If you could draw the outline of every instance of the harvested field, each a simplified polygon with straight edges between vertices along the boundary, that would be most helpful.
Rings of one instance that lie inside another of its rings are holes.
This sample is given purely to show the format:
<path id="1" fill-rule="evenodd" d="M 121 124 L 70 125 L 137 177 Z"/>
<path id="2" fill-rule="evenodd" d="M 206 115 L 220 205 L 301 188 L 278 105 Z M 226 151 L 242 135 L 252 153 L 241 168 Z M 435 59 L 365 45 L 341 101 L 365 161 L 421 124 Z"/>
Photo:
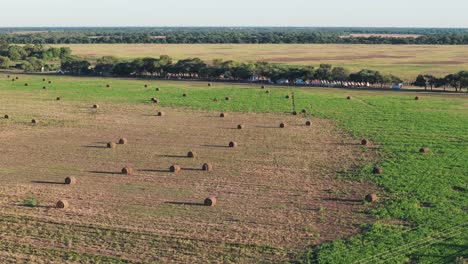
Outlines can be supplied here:
<path id="1" fill-rule="evenodd" d="M 68 45 L 60 44 L 55 47 L 65 46 L 70 47 L 76 55 L 87 58 L 94 59 L 104 56 L 114 56 L 126 58 L 133 58 L 151 56 L 168 55 L 178 59 L 182 59 L 198 57 L 210 62 L 214 59 L 221 58 L 225 60 L 248 61 L 263 61 L 293 65 L 312 65 L 317 66 L 322 63 L 329 63 L 335 66 L 342 66 L 354 71 L 366 68 L 393 74 L 412 81 L 419 74 L 443 75 L 467 69 L 468 65 L 468 47 L 462 45 L 458 46 L 450 45 L 363 45 L 315 44 L 74 44 Z M 391 33 L 388 37 L 392 37 Z"/>
<path id="2" fill-rule="evenodd" d="M 209 88 L 205 82 L 185 82 L 112 79 L 112 88 L 105 88 L 108 78 L 74 78 L 48 75 L 55 85 L 46 90 L 41 90 L 43 75 L 21 75 L 21 83 L 0 74 L 0 115 L 10 115 L 11 119 L 0 119 L 0 175 L 2 182 L 0 189 L 0 259 L 6 263 L 53 263 L 74 262 L 89 263 L 220 262 L 263 263 L 288 261 L 330 263 L 388 262 L 403 263 L 453 263 L 459 260 L 468 241 L 466 203 L 468 120 L 467 95 L 462 93 L 434 93 L 391 91 L 371 91 L 311 88 L 272 87 L 269 95 L 257 85 L 217 83 Z M 117 145 L 114 150 L 105 147 L 122 137 L 129 138 L 129 145 Z M 216 196 L 216 207 L 204 206 L 204 199 Z M 168 171 L 171 164 L 178 164 L 182 170 L 177 175 Z M 57 209 L 56 204 L 60 199 L 70 203 L 67 209 Z M 362 202 L 368 194 L 377 194 L 377 202 Z M 121 173 L 123 166 L 134 168 L 131 177 Z M 65 185 L 65 177 L 76 177 L 76 185 Z M 156 93 L 161 100 L 157 106 L 149 101 Z M 228 149 L 228 141 L 240 142 L 238 148 Z M 199 154 L 196 159 L 186 157 L 189 149 Z M 157 111 L 167 111 L 168 117 L 155 118 Z M 213 102 L 213 98 L 223 98 L 228 96 L 236 100 Z M 143 87 L 145 83 L 152 87 L 161 87 L 160 93 Z M 291 111 L 305 109 L 307 113 L 294 116 Z M 294 92 L 294 104 L 283 96 Z M 374 167 L 382 167 L 382 174 L 372 173 Z M 212 165 L 213 170 L 204 172 L 205 163 Z M 280 129 L 279 122 L 288 123 L 288 128 Z M 221 112 L 229 113 L 228 118 L 218 118 Z M 41 121 L 37 125 L 30 124 L 33 117 Z M 419 153 L 421 147 L 430 149 L 429 153 Z M 97 102 L 102 107 L 95 110 L 91 106 Z M 59 104 L 53 99 L 58 96 L 64 99 Z M 237 129 L 236 124 L 244 124 L 246 129 Z M 362 145 L 362 139 L 370 140 L 367 145 Z M 369 180 L 383 188 L 378 190 Z M 190 97 L 181 97 L 185 91 Z M 408 249 L 407 244 L 418 245 Z"/>
<path id="3" fill-rule="evenodd" d="M 0 175 L 2 179 L 0 194 L 2 245 L 11 249 L 1 254 L 7 259 L 61 262 L 65 254 L 74 256 L 74 260 L 89 261 L 116 262 L 117 258 L 131 262 L 211 262 L 226 259 L 236 262 L 275 262 L 293 259 L 308 246 L 358 233 L 362 224 L 374 220 L 364 211 L 373 206 L 363 203 L 365 195 L 379 190 L 367 182 L 350 182 L 336 178 L 336 171 L 350 171 L 363 164 L 374 160 L 374 152 L 363 149 L 354 138 L 335 127 L 332 121 L 314 118 L 314 127 L 305 128 L 301 117 L 276 114 L 250 114 L 230 113 L 230 119 L 220 119 L 216 113 L 171 108 L 171 114 L 163 119 L 154 119 L 149 113 L 154 111 L 151 105 L 107 104 L 99 113 L 89 108 L 89 102 L 68 102 L 58 105 L 51 100 L 44 100 L 2 92 L 0 103 L 2 107 L 15 108 L 15 120 L 0 124 L 0 144 L 2 148 Z M 108 151 L 106 147 L 108 139 L 119 139 L 123 135 L 132 140 L 131 144 Z M 41 117 L 43 126 L 29 126 L 26 116 L 32 112 Z M 186 149 L 196 151 L 204 160 L 185 158 Z M 216 196 L 217 204 L 213 207 L 203 206 L 205 197 Z M 242 148 L 229 149 L 224 145 L 232 139 L 242 143 Z M 72 174 L 80 184 L 64 185 L 62 179 Z M 208 173 L 201 170 L 202 162 L 209 162 L 217 168 Z M 21 206 L 22 201 L 32 198 L 38 201 L 38 206 L 32 207 Z M 183 171 L 173 175 L 167 169 L 172 164 L 178 164 Z M 133 168 L 133 175 L 129 177 L 121 174 L 120 169 L 126 166 Z M 54 209 L 58 200 L 69 201 L 65 209 Z M 277 129 L 277 124 L 285 119 L 289 125 L 288 130 Z M 234 129 L 238 123 L 247 124 L 250 129 L 242 130 Z"/>

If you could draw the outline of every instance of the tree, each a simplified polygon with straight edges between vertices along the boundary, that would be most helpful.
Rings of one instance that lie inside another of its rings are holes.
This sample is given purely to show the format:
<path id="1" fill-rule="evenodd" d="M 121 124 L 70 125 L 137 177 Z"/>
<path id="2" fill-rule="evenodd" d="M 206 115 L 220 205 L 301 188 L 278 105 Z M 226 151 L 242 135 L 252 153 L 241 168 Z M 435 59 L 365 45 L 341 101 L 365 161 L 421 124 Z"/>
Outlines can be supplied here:
<path id="1" fill-rule="evenodd" d="M 337 81 L 345 81 L 349 78 L 350 72 L 346 69 L 342 67 L 334 67 L 332 70 L 331 74 L 332 76 L 332 80 Z"/>
<path id="2" fill-rule="evenodd" d="M 237 80 L 245 80 L 250 79 L 254 76 L 255 72 L 255 65 L 251 63 L 242 63 L 233 69 L 233 77 Z"/>
<path id="3" fill-rule="evenodd" d="M 142 58 L 143 66 L 143 71 L 149 73 L 152 75 L 157 72 L 159 72 L 161 71 L 161 67 L 159 61 L 159 59 L 151 58 L 144 58 L 143 60 Z"/>
<path id="4" fill-rule="evenodd" d="M 115 64 L 119 62 L 118 58 L 117 58 L 113 56 L 103 56 L 103 57 L 97 60 L 97 63 L 94 69 L 95 72 L 100 75 L 108 75 L 112 74 L 112 70 L 113 70 Z"/>
<path id="5" fill-rule="evenodd" d="M 70 57 L 72 53 L 71 49 L 67 47 L 61 47 L 60 50 L 60 59 L 64 59 Z"/>
<path id="6" fill-rule="evenodd" d="M 321 80 L 326 80 L 331 81 L 332 79 L 332 65 L 328 64 L 320 64 L 319 68 L 315 71 L 315 78 Z"/>
<path id="7" fill-rule="evenodd" d="M 61 67 L 62 71 L 67 72 L 73 74 L 79 74 L 77 75 L 84 74 L 89 74 L 89 70 L 90 64 L 88 61 L 78 58 L 74 57 L 70 57 L 61 61 Z"/>
<path id="8" fill-rule="evenodd" d="M 9 58 L 4 56 L 0 56 L 0 68 L 3 69 L 8 69 L 11 63 L 11 60 Z"/>
<path id="9" fill-rule="evenodd" d="M 7 54 L 7 58 L 8 57 L 13 61 L 23 60 L 27 58 L 29 54 L 27 52 L 25 49 L 19 46 L 9 46 Z"/>
<path id="10" fill-rule="evenodd" d="M 31 57 L 27 59 L 27 62 L 31 65 L 31 69 L 30 67 L 29 71 L 41 71 L 43 66 L 44 66 L 44 62 L 41 60 L 35 57 Z"/>
<path id="11" fill-rule="evenodd" d="M 427 85 L 428 85 L 425 77 L 423 76 L 425 75 L 418 75 L 415 81 L 414 83 L 413 81 L 413 85 L 419 87 L 425 87 L 425 89 L 427 89 Z"/>
<path id="12" fill-rule="evenodd" d="M 131 75 L 135 73 L 135 68 L 133 63 L 126 62 L 122 62 L 116 64 L 113 69 L 113 74 L 119 76 L 127 76 Z"/>
<path id="13" fill-rule="evenodd" d="M 436 77 L 435 77 L 432 75 L 424 75 L 424 77 L 426 81 L 427 85 L 429 85 L 431 87 L 431 91 L 432 91 L 434 86 L 436 82 Z"/>
<path id="14" fill-rule="evenodd" d="M 349 78 L 351 81 L 358 82 L 366 82 L 374 84 L 377 83 L 382 83 L 383 81 L 383 76 L 377 71 L 365 69 L 362 70 L 356 73 L 352 73 Z"/>
<path id="15" fill-rule="evenodd" d="M 460 83 L 460 92 L 462 88 L 467 88 L 467 92 L 468 90 L 468 71 L 461 71 L 457 73 Z"/>

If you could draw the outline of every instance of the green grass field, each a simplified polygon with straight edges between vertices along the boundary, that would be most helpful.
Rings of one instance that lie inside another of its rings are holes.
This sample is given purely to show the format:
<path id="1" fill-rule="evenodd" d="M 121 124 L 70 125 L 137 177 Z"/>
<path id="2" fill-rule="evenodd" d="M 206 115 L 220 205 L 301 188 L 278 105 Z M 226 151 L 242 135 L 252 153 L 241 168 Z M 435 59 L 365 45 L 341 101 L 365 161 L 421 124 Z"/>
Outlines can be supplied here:
<path id="1" fill-rule="evenodd" d="M 371 171 L 374 164 L 370 164 L 352 175 L 339 175 L 357 181 L 371 179 L 386 192 L 378 194 L 381 198 L 379 208 L 368 212 L 376 218 L 376 222 L 362 227 L 362 233 L 345 240 L 333 242 L 309 249 L 301 261 L 308 263 L 452 263 L 468 258 L 468 133 L 468 98 L 464 95 L 436 95 L 419 93 L 420 101 L 413 100 L 415 94 L 392 92 L 370 92 L 330 89 L 269 88 L 271 95 L 254 86 L 215 84 L 208 88 L 205 83 L 171 82 L 86 78 L 52 77 L 52 82 L 46 91 L 42 90 L 42 76 L 22 76 L 20 81 L 12 82 L 5 77 L 0 81 L 0 89 L 17 93 L 36 91 L 49 93 L 51 99 L 59 96 L 65 100 L 74 100 L 92 103 L 119 102 L 142 104 L 150 104 L 150 97 L 158 97 L 161 106 L 223 111 L 260 112 L 275 112 L 279 114 L 292 111 L 292 100 L 285 99 L 285 95 L 293 92 L 297 110 L 306 109 L 313 116 L 332 119 L 354 136 L 368 138 L 380 145 L 378 149 L 384 174 L 374 176 Z M 420 154 L 418 149 L 424 146 L 430 148 L 430 154 Z M 214 103 L 213 98 L 221 99 L 229 95 L 233 100 Z M 354 100 L 346 100 L 346 95 L 352 95 Z M 151 88 L 143 88 L 144 83 L 149 83 Z M 161 87 L 161 92 L 155 92 L 154 87 Z M 188 97 L 182 97 L 182 93 L 187 93 Z M 105 87 L 108 82 L 112 88 Z"/>
<path id="2" fill-rule="evenodd" d="M 61 44 L 56 46 L 66 46 L 71 48 L 76 55 L 92 59 L 110 55 L 123 58 L 154 57 L 161 55 L 169 55 L 177 59 L 181 59 L 197 57 L 209 62 L 219 58 L 244 62 L 247 61 L 251 62 L 262 61 L 292 65 L 312 65 L 317 66 L 322 63 L 327 63 L 337 66 L 342 66 L 354 71 L 365 68 L 382 71 L 384 73 L 394 74 L 408 81 L 413 81 L 418 74 L 432 74 L 440 76 L 468 69 L 468 46 L 426 45 L 345 45 L 323 44 L 174 44 L 170 45 L 156 44 L 77 44 L 65 45 Z"/>

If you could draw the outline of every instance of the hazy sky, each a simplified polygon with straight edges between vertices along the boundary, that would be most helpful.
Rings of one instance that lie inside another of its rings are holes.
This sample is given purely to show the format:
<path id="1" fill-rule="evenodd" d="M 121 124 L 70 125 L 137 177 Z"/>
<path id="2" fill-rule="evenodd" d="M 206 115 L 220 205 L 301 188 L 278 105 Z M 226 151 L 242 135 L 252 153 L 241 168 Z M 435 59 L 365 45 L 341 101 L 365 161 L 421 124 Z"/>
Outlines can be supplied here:
<path id="1" fill-rule="evenodd" d="M 0 7 L 2 11 L 0 17 L 0 27 L 31 26 L 322 26 L 405 27 L 468 27 L 468 0 L 14 0 L 1 0 Z"/>

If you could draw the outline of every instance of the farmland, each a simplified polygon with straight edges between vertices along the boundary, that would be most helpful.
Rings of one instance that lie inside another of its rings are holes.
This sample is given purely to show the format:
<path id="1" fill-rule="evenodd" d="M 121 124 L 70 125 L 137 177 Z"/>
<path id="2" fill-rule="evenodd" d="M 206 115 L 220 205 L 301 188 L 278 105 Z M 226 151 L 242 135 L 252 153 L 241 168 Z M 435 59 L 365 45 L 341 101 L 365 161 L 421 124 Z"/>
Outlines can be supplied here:
<path id="1" fill-rule="evenodd" d="M 61 44 L 55 47 L 66 46 L 72 48 L 74 54 L 86 58 L 98 58 L 103 56 L 119 54 L 120 58 L 155 57 L 162 55 L 168 55 L 178 59 L 183 59 L 191 57 L 199 57 L 204 60 L 209 61 L 220 58 L 225 60 L 246 61 L 262 61 L 292 65 L 313 65 L 317 66 L 322 63 L 327 63 L 337 66 L 342 66 L 355 71 L 366 68 L 396 75 L 409 81 L 413 81 L 418 74 L 430 74 L 441 76 L 468 68 L 468 47 L 463 45 L 459 46 L 429 45 L 353 45 L 319 44 L 175 44 L 171 45 L 161 44 Z"/>
<path id="2" fill-rule="evenodd" d="M 0 116 L 9 115 L 8 119 L 0 119 L 0 168 L 1 186 L 0 259 L 7 261 L 60 262 L 64 261 L 117 263 L 169 261 L 184 262 L 274 262 L 299 260 L 324 263 L 375 262 L 453 262 L 467 256 L 468 152 L 468 107 L 466 95 L 442 95 L 324 89 L 308 89 L 217 84 L 209 87 L 203 82 L 179 82 L 94 78 L 46 77 L 51 83 L 42 81 L 43 76 L 19 75 L 19 80 L 13 82 L 3 74 L 0 80 Z M 106 143 L 126 136 L 128 143 L 109 150 Z M 212 207 L 202 206 L 204 198 L 211 195 L 218 197 L 218 205 Z M 369 193 L 376 193 L 380 198 L 377 203 L 365 203 L 362 198 Z M 58 199 L 70 201 L 70 208 L 62 210 L 53 207 Z M 77 184 L 72 186 L 61 184 L 67 176 L 77 177 Z M 86 57 L 105 55 L 95 45 L 96 53 L 74 52 Z M 179 164 L 183 169 L 177 175 L 167 170 L 171 164 Z M 122 175 L 119 170 L 130 165 L 135 171 L 134 175 Z M 213 163 L 213 171 L 207 172 L 200 169 L 204 162 Z M 185 158 L 190 149 L 200 155 L 194 159 Z M 384 169 L 382 174 L 371 173 L 375 165 Z M 239 144 L 237 148 L 225 147 L 232 139 Z M 360 146 L 362 137 L 372 141 L 368 146 Z M 419 153 L 420 147 L 429 147 L 430 153 Z M 292 110 L 302 111 L 306 114 L 291 115 Z M 277 127 L 282 121 L 289 125 L 283 129 Z M 306 120 L 312 120 L 312 127 L 304 126 Z M 243 130 L 235 129 L 238 124 L 246 125 Z M 157 111 L 165 111 L 165 116 L 156 116 Z M 158 98 L 158 105 L 149 100 L 153 97 Z M 228 113 L 224 119 L 219 117 L 220 112 Z M 38 124 L 31 125 L 32 118 L 38 119 Z M 285 98 L 294 92 L 294 100 Z M 141 55 L 122 53 L 129 57 Z"/>

